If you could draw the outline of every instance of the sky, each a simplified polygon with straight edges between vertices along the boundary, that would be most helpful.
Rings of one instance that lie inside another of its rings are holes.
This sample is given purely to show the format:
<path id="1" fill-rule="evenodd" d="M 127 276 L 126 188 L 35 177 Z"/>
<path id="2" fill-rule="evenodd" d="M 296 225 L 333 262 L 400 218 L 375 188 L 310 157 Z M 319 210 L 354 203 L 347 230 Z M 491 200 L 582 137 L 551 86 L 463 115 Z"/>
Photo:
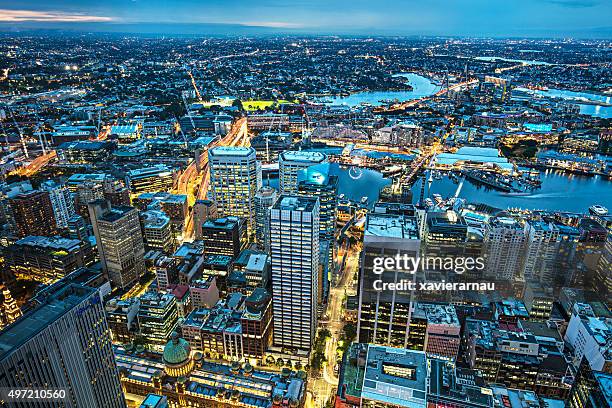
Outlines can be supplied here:
<path id="1" fill-rule="evenodd" d="M 606 0 L 203 0 L 0 0 L 0 30 L 54 29 L 82 31 L 151 32 L 163 34 L 193 34 L 224 29 L 231 33 L 236 27 L 240 32 L 250 29 L 266 32 L 325 34 L 392 35 L 436 35 L 490 37 L 547 37 L 612 38 L 612 0 Z"/>

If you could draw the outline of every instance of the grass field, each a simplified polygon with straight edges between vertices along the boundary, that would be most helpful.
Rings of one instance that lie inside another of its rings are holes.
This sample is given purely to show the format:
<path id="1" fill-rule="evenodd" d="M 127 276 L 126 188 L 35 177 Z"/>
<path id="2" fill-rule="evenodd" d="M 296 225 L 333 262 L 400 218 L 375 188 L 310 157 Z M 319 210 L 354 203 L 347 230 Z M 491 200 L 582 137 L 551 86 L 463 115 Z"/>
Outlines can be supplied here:
<path id="1" fill-rule="evenodd" d="M 274 105 L 279 104 L 289 104 L 294 102 L 286 100 L 252 100 L 248 101 L 242 101 L 243 108 L 248 111 L 254 111 L 259 109 L 264 110 Z"/>

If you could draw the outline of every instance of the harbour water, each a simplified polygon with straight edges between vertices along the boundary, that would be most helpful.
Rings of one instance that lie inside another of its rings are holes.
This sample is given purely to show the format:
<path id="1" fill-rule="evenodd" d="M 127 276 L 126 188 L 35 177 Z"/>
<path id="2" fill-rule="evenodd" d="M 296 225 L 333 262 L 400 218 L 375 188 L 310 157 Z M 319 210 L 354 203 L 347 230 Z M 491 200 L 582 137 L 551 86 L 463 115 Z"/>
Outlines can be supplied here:
<path id="1" fill-rule="evenodd" d="M 517 59 L 506 58 L 500 57 L 493 57 L 482 56 L 478 57 L 473 57 L 474 60 L 490 62 L 500 61 L 507 62 L 511 62 L 529 65 L 553 65 L 549 63 L 544 61 L 531 60 Z"/>
<path id="2" fill-rule="evenodd" d="M 612 210 L 612 182 L 598 176 L 590 177 L 576 175 L 550 170 L 541 172 L 542 187 L 526 194 L 504 193 L 477 185 L 469 181 L 465 181 L 458 197 L 465 199 L 470 203 L 484 203 L 500 209 L 514 208 L 565 211 L 582 213 L 587 212 L 589 207 L 596 203 Z M 346 198 L 356 201 L 360 200 L 362 196 L 368 196 L 370 205 L 378 199 L 379 192 L 384 186 L 390 184 L 391 180 L 383 177 L 381 173 L 373 170 L 341 167 L 337 163 L 332 163 L 332 172 L 339 175 L 339 194 L 344 194 Z M 435 194 L 439 194 L 444 198 L 449 198 L 455 195 L 458 184 L 446 176 L 441 179 L 432 181 L 431 189 L 426 187 L 425 193 L 428 198 Z M 412 186 L 413 202 L 418 201 L 421 188 L 421 178 Z M 275 174 L 270 181 L 270 185 L 278 189 L 278 178 Z"/>
<path id="3" fill-rule="evenodd" d="M 515 208 L 553 210 L 585 213 L 591 205 L 598 204 L 612 210 L 612 182 L 598 176 L 590 177 L 570 174 L 559 171 L 548 170 L 541 172 L 542 187 L 529 193 L 505 193 L 477 185 L 469 181 L 465 181 L 458 197 L 473 203 L 484 203 L 500 209 Z M 430 197 L 436 193 L 445 198 L 453 197 L 459 185 L 447 177 L 438 180 L 433 180 L 431 188 L 426 187 L 425 195 Z M 415 203 L 420 195 L 421 185 L 421 178 L 411 187 Z"/>
<path id="4" fill-rule="evenodd" d="M 602 102 L 606 105 L 612 104 L 612 96 L 585 92 L 579 92 L 560 89 L 534 90 L 523 88 L 517 88 L 517 90 L 548 98 L 565 100 L 579 105 L 581 114 L 604 118 L 612 118 L 612 106 L 597 105 L 597 102 Z M 587 104 L 579 102 L 590 102 Z"/>
<path id="5" fill-rule="evenodd" d="M 390 179 L 384 178 L 380 172 L 373 170 L 354 167 L 342 167 L 336 163 L 330 163 L 330 173 L 338 175 L 338 194 L 344 194 L 345 198 L 358 202 L 362 197 L 367 196 L 370 205 L 377 201 L 381 189 L 385 186 L 391 183 Z M 277 189 L 279 188 L 278 173 L 270 177 L 269 185 Z M 268 182 L 264 176 L 264 186 Z"/>
<path id="6" fill-rule="evenodd" d="M 338 96 L 326 98 L 326 104 L 341 105 L 352 107 L 365 103 L 375 106 L 379 106 L 383 104 L 381 101 L 395 100 L 404 101 L 417 99 L 433 95 L 441 89 L 439 86 L 432 82 L 429 78 L 413 73 L 402 73 L 394 75 L 397 77 L 402 77 L 406 78 L 406 83 L 410 85 L 413 89 L 404 91 L 369 91 L 354 93 L 347 96 Z"/>

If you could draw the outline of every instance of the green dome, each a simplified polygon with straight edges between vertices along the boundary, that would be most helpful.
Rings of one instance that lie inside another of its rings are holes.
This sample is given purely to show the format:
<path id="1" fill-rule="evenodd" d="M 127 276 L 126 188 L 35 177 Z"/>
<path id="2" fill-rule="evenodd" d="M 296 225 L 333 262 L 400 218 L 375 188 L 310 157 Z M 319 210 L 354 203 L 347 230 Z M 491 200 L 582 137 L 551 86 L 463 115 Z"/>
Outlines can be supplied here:
<path id="1" fill-rule="evenodd" d="M 190 346 L 188 342 L 182 338 L 180 338 L 176 332 L 174 332 L 171 339 L 164 348 L 163 354 L 163 358 L 164 362 L 168 364 L 175 365 L 180 364 L 188 360 L 190 356 Z"/>

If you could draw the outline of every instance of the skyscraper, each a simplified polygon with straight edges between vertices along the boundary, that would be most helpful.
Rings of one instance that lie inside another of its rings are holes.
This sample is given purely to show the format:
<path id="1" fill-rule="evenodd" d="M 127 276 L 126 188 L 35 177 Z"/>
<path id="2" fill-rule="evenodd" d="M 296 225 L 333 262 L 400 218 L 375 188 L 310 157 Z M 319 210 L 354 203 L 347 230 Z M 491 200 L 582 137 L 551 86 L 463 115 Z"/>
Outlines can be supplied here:
<path id="1" fill-rule="evenodd" d="M 261 167 L 256 158 L 256 153 L 254 149 L 249 147 L 223 147 L 214 147 L 209 151 L 210 181 L 213 200 L 217 203 L 219 217 L 235 216 L 247 219 L 249 234 L 252 234 L 255 227 L 255 195 L 261 187 Z"/>
<path id="2" fill-rule="evenodd" d="M 314 198 L 286 195 L 281 195 L 270 211 L 271 270 L 273 298 L 274 334 L 274 345 L 310 351 L 315 335 L 319 261 L 319 200 Z"/>
<path id="3" fill-rule="evenodd" d="M 87 204 L 96 240 L 101 263 L 111 282 L 115 286 L 123 289 L 133 284 L 145 273 L 143 237 L 137 210 L 132 207 L 125 206 L 111 207 L 109 201 L 97 200 Z"/>
<path id="4" fill-rule="evenodd" d="M 273 187 L 263 186 L 257 193 L 255 197 L 256 242 L 259 248 L 269 252 L 270 243 L 269 240 L 269 215 L 270 209 L 277 199 L 277 191 Z"/>
<path id="5" fill-rule="evenodd" d="M 51 180 L 41 183 L 41 190 L 48 192 L 55 218 L 56 224 L 58 229 L 64 229 L 68 227 L 68 221 L 75 213 L 74 201 L 70 192 L 66 186 L 60 185 Z"/>
<path id="6" fill-rule="evenodd" d="M 530 220 L 525 225 L 526 249 L 523 273 L 525 280 L 529 280 L 539 282 L 545 285 L 552 285 L 555 277 L 554 271 L 555 261 L 557 253 L 557 244 L 559 237 L 559 231 L 553 223 L 548 223 L 541 220 Z"/>
<path id="7" fill-rule="evenodd" d="M 298 171 L 298 191 L 300 195 L 318 197 L 320 202 L 320 238 L 323 240 L 333 240 L 336 221 L 338 182 L 338 176 L 330 174 L 330 163 L 324 163 L 312 166 Z"/>
<path id="8" fill-rule="evenodd" d="M 56 223 L 53 209 L 49 193 L 45 191 L 31 191 L 26 193 L 18 194 L 9 200 L 11 210 L 15 225 L 15 234 L 21 238 L 29 235 L 50 236 L 56 234 Z"/>
<path id="9" fill-rule="evenodd" d="M 523 265 L 522 260 L 524 259 L 523 252 L 525 248 L 526 237 L 524 228 L 514 218 L 499 217 L 490 220 L 486 227 L 483 247 L 486 264 L 484 273 L 487 277 L 502 281 L 513 281 L 515 277 L 521 274 Z"/>
<path id="10" fill-rule="evenodd" d="M 311 166 L 323 163 L 327 161 L 327 157 L 324 153 L 318 152 L 296 151 L 285 151 L 279 155 L 279 168 L 280 190 L 280 194 L 295 194 L 298 190 L 298 171 Z"/>
<path id="11" fill-rule="evenodd" d="M 364 241 L 361 262 L 358 293 L 359 301 L 357 334 L 359 342 L 366 342 L 406 348 L 408 344 L 409 332 L 414 329 L 410 327 L 411 295 L 410 290 L 380 290 L 380 284 L 400 284 L 404 281 L 412 281 L 416 275 L 407 270 L 398 270 L 394 267 L 378 273 L 374 268 L 375 259 L 382 257 L 409 257 L 415 259 L 419 256 L 420 248 L 419 230 L 416 217 L 397 214 L 390 214 L 373 212 L 367 215 L 364 233 Z"/>
<path id="12" fill-rule="evenodd" d="M 121 408 L 126 407 L 118 377 L 118 372 L 111 344 L 110 333 L 98 290 L 69 282 L 60 281 L 45 292 L 45 296 L 40 298 L 38 306 L 0 333 L 0 387 L 16 389 L 25 388 L 58 389 L 65 390 L 65 398 L 61 398 L 61 405 L 70 408 L 90 407 Z M 42 407 L 46 403 L 38 402 Z"/>

